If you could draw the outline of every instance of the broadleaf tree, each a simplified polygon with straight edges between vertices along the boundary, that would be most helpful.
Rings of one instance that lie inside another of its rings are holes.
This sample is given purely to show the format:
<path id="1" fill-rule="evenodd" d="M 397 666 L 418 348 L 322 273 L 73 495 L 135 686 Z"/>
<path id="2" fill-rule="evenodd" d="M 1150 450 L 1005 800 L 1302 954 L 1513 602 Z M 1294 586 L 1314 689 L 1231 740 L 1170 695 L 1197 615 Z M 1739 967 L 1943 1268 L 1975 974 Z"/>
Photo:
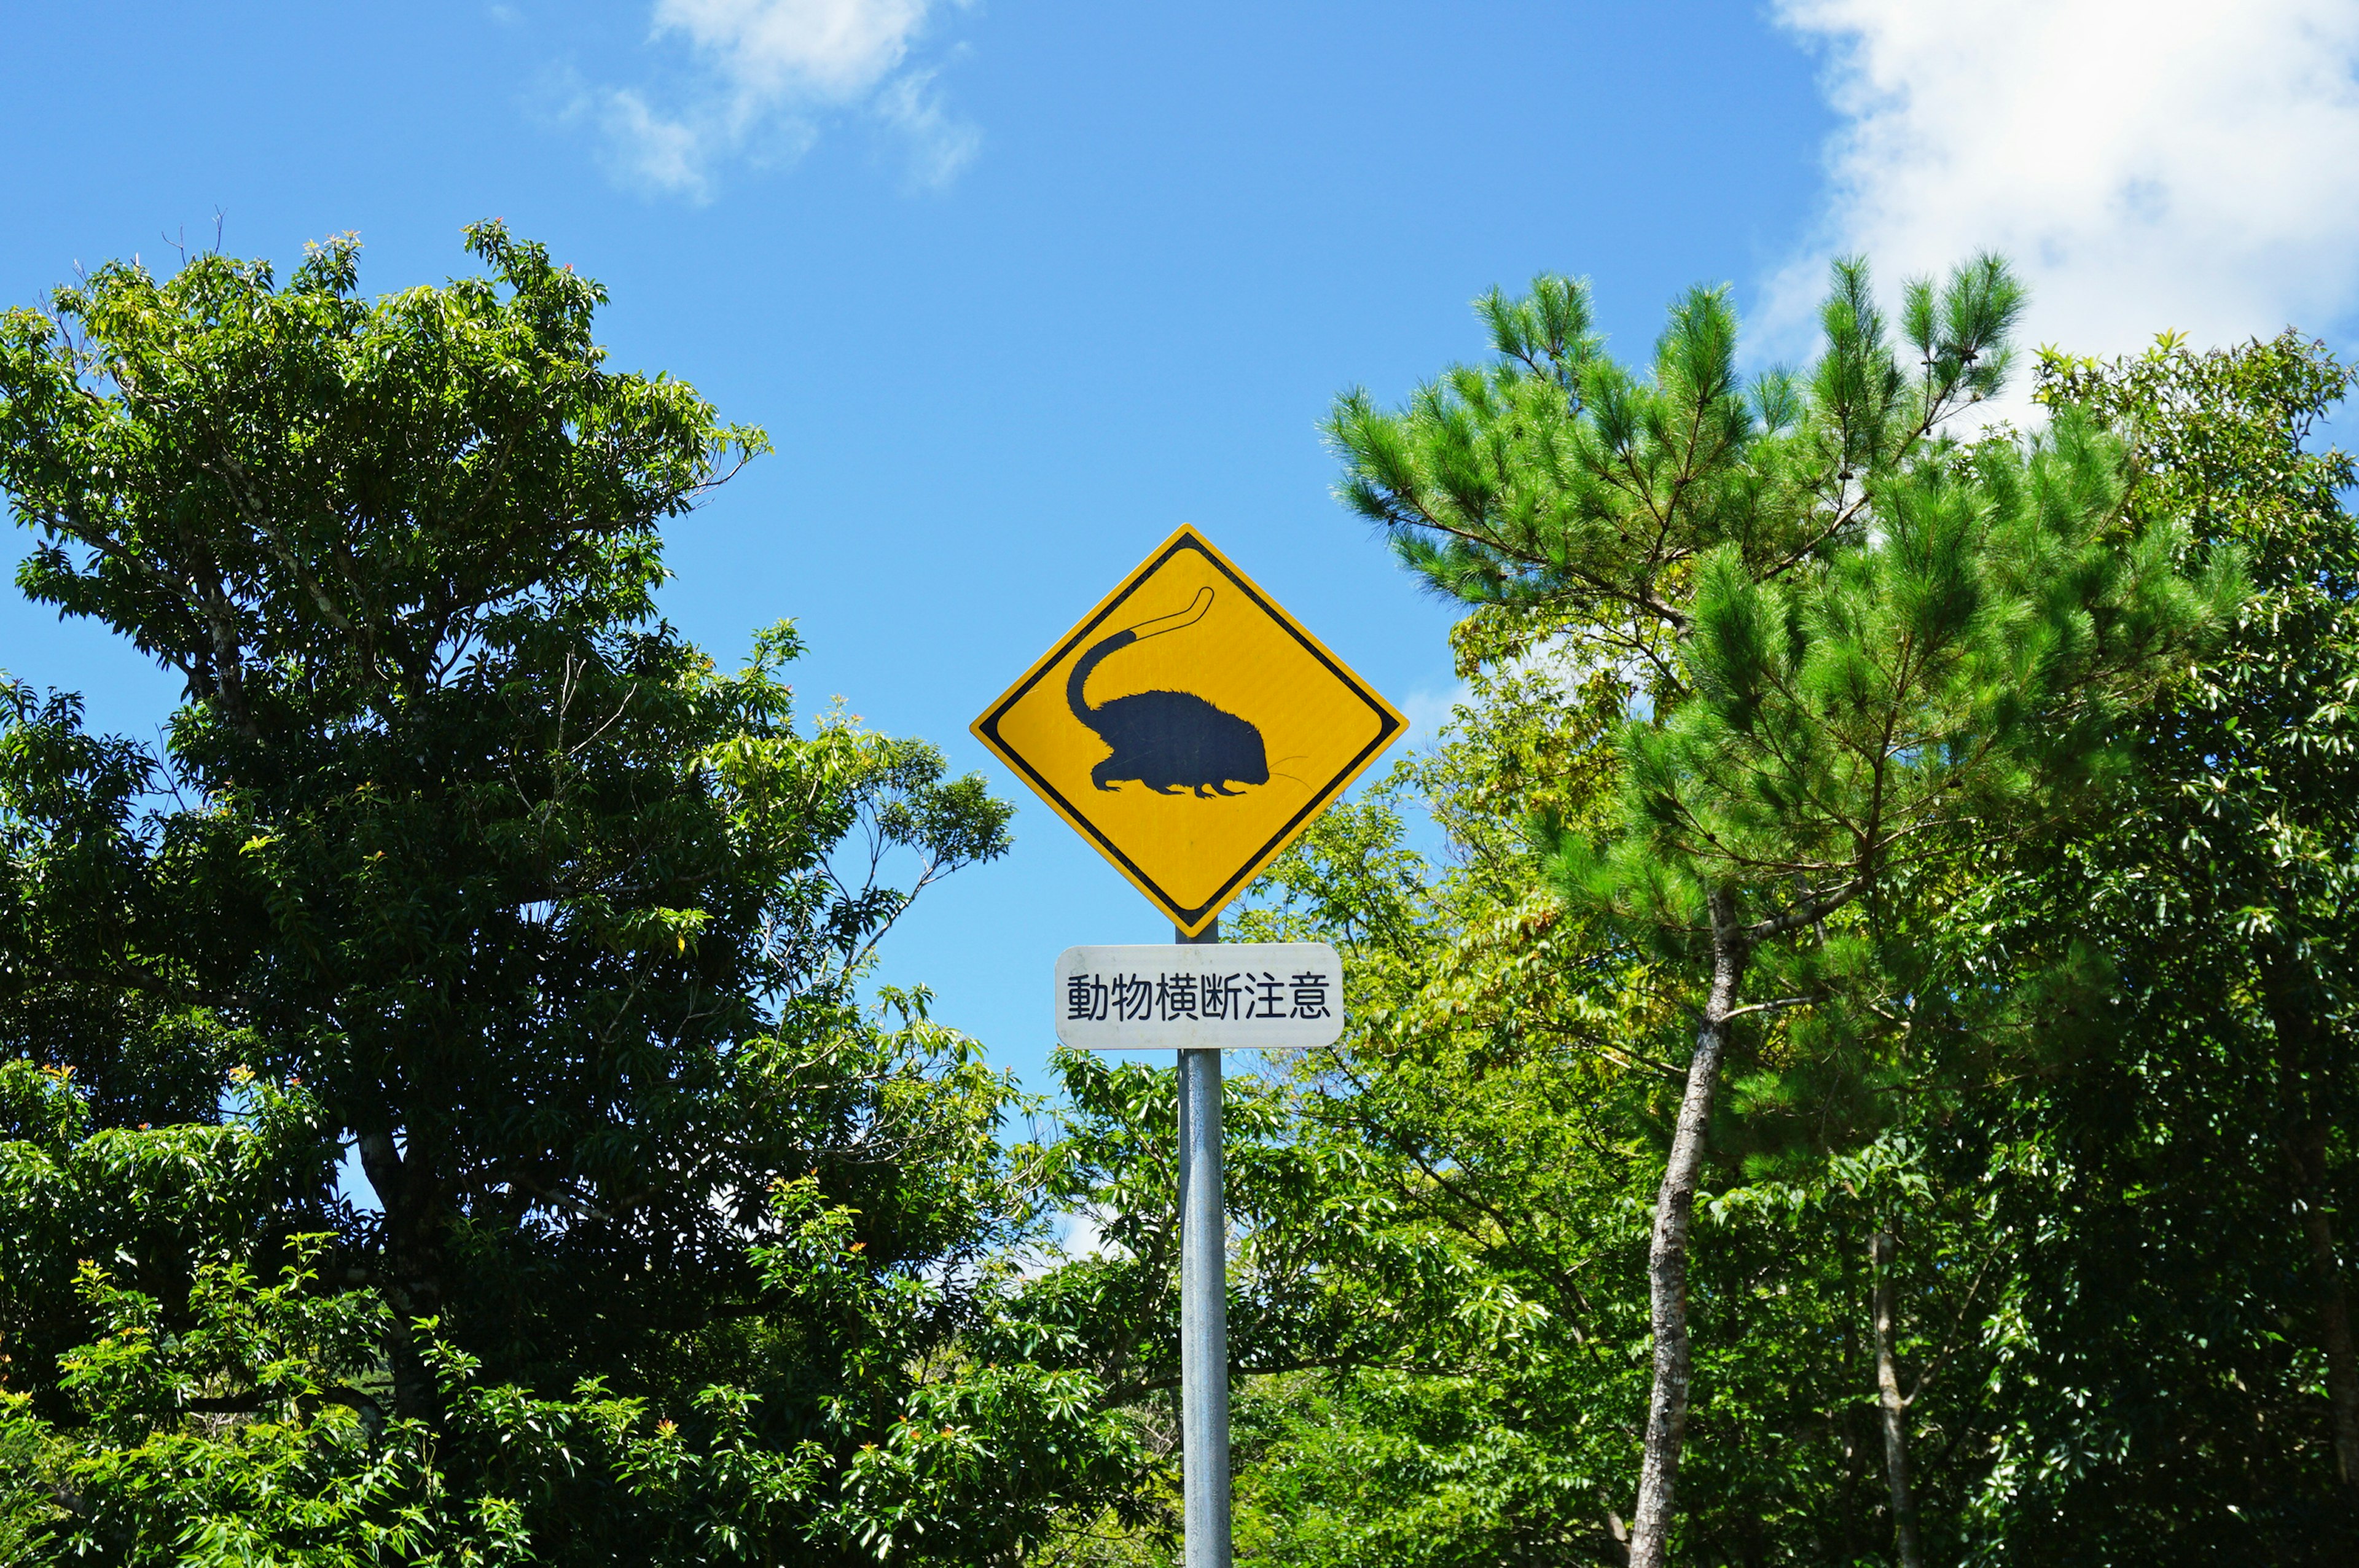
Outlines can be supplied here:
<path id="1" fill-rule="evenodd" d="M 659 617 L 662 530 L 767 443 L 673 378 L 613 370 L 592 335 L 602 288 L 491 223 L 467 234 L 483 273 L 373 298 L 359 292 L 357 241 L 319 244 L 281 281 L 266 264 L 200 254 L 166 277 L 119 263 L 0 320 L 0 492 L 36 541 L 18 579 L 32 599 L 113 630 L 186 683 L 158 752 L 84 732 L 75 703 L 13 684 L 0 748 L 9 1087 L 0 1132 L 0 1389 L 56 1480 L 41 1528 L 76 1551 L 156 1552 L 186 1518 L 223 1517 L 240 1465 L 344 1475 L 358 1496 L 482 1536 L 473 1546 L 412 1541 L 420 1563 L 512 1549 L 547 1562 L 679 1555 L 691 1519 L 701 1561 L 983 1559 L 1019 1549 L 1050 1501 L 1115 1474 L 1125 1442 L 1069 1374 L 966 1364 L 953 1347 L 1006 1292 L 995 1258 L 1032 1233 L 1038 1206 L 995 1140 L 1014 1091 L 912 991 L 861 1000 L 875 944 L 920 888 L 1006 849 L 1009 810 L 924 743 L 871 733 L 838 713 L 799 725 L 783 670 L 800 644 L 782 622 L 730 674 Z M 279 1544 L 393 1528 L 375 1502 L 342 1522 L 261 1514 L 246 1522 Z M 306 1339 L 295 1309 L 323 1291 L 352 1296 L 332 1340 Z M 293 1324 L 281 1354 L 264 1327 L 197 1345 L 203 1323 Z M 383 1433 L 417 1473 L 370 1492 Z M 373 1202 L 339 1195 L 345 1155 Z"/>
<path id="2" fill-rule="evenodd" d="M 2348 455 L 2310 449 L 2315 425 L 2351 385 L 2351 373 L 2291 332 L 2231 351 L 2196 354 L 2168 335 L 2147 355 L 2109 365 L 2051 353 L 2042 362 L 2042 399 L 2107 418 L 2132 440 L 2141 480 L 2133 502 L 2150 515 L 2187 517 L 2195 548 L 2240 552 L 2256 588 L 2219 654 L 2204 662 L 2179 702 L 2144 730 L 2139 807 L 2065 876 L 2103 867 L 2108 883 L 2139 882 L 2172 929 L 2146 931 L 2147 954 L 2225 967 L 2185 991 L 2190 997 L 2250 999 L 2252 1015 L 2232 1029 L 2267 1041 L 2256 1074 L 2278 1108 L 2267 1121 L 2281 1159 L 2285 1198 L 2299 1219 L 2317 1294 L 2314 1323 L 2325 1369 L 2339 1481 L 2359 1498 L 2359 1355 L 2341 1264 L 2332 1166 L 2348 1159 L 2334 1139 L 2359 1104 L 2346 1049 L 2354 1016 L 2353 920 L 2359 870 L 2359 538 L 2340 499 L 2355 480 Z"/>

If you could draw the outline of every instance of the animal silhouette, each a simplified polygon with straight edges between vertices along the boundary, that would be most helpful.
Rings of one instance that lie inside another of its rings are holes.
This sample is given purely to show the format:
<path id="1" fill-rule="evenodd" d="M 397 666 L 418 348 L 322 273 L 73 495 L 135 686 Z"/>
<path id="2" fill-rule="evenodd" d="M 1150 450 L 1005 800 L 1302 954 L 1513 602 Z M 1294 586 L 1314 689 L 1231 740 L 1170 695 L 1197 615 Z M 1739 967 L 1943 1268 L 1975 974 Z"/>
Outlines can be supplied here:
<path id="1" fill-rule="evenodd" d="M 1093 767 L 1092 783 L 1100 791 L 1113 791 L 1119 781 L 1136 781 L 1160 794 L 1240 795 L 1229 784 L 1266 784 L 1270 777 L 1263 738 L 1256 727 L 1193 693 L 1156 689 L 1116 697 L 1093 708 L 1083 689 L 1092 673 L 1109 655 L 1145 639 L 1186 628 L 1201 620 L 1214 600 L 1212 588 L 1200 588 L 1188 609 L 1118 631 L 1091 645 L 1076 662 L 1066 682 L 1071 712 L 1110 748 L 1112 754 Z"/>

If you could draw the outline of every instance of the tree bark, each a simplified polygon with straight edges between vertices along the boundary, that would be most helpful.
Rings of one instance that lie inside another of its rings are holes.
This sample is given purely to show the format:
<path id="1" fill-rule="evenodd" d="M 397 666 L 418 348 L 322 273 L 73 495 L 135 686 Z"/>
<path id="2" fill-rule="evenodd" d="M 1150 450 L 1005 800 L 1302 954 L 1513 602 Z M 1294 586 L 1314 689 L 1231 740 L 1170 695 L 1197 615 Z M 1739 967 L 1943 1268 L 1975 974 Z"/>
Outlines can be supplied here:
<path id="1" fill-rule="evenodd" d="M 1891 1273 L 1897 1257 L 1898 1237 L 1890 1230 L 1879 1230 L 1871 1242 L 1875 1357 L 1889 1499 L 1894 1522 L 1896 1556 L 1902 1568 L 1922 1568 L 1917 1514 L 1910 1484 L 1906 1416 L 1908 1401 L 1901 1394 L 1895 1351 L 1895 1288 Z"/>
<path id="2" fill-rule="evenodd" d="M 1723 889 L 1710 895 L 1713 968 L 1666 1170 L 1658 1193 L 1649 1255 L 1653 1379 L 1637 1502 L 1634 1516 L 1629 1560 L 1632 1568 L 1667 1568 L 1668 1532 L 1674 1514 L 1677 1476 L 1690 1402 L 1691 1363 L 1687 1309 L 1688 1246 L 1693 1204 L 1701 1179 L 1709 1120 L 1749 945 L 1736 923 L 1734 895 Z"/>
<path id="3" fill-rule="evenodd" d="M 389 1132 L 362 1132 L 356 1140 L 364 1171 L 377 1195 L 383 1213 L 381 1261 L 377 1284 L 393 1313 L 386 1347 L 396 1413 L 406 1418 L 431 1420 L 439 1406 L 439 1389 L 418 1345 L 413 1320 L 438 1314 L 440 1303 L 440 1270 L 432 1237 L 426 1163 L 414 1148 L 405 1158 Z"/>
<path id="4" fill-rule="evenodd" d="M 2346 1492 L 2359 1493 L 2359 1349 L 2354 1349 L 2350 1304 L 2329 1210 L 2331 1187 L 2327 1152 L 2334 1108 L 2325 1080 L 2331 1056 L 2318 1024 L 2320 1000 L 2309 972 L 2279 951 L 2262 966 L 2271 1021 L 2306 1114 L 2285 1145 L 2318 1292 L 2319 1335 L 2327 1365 L 2327 1384 L 2338 1480 Z"/>
<path id="5" fill-rule="evenodd" d="M 2327 1132 L 2324 1124 L 2314 1121 L 2306 1130 L 2299 1155 L 2303 1190 L 2300 1216 L 2319 1290 L 2320 1334 L 2327 1365 L 2327 1381 L 2338 1476 L 2344 1488 L 2359 1492 L 2359 1350 L 2354 1349 L 2350 1304 L 2327 1205 L 2328 1189 L 2325 1153 Z"/>
<path id="6" fill-rule="evenodd" d="M 2359 1352 L 2355 1352 L 2348 1298 L 2343 1281 L 2330 1220 L 2322 1209 L 2313 1204 L 2305 1208 L 2303 1220 L 2321 1291 L 2321 1329 L 2327 1362 L 2327 1376 L 2339 1479 L 2346 1488 L 2359 1490 Z"/>

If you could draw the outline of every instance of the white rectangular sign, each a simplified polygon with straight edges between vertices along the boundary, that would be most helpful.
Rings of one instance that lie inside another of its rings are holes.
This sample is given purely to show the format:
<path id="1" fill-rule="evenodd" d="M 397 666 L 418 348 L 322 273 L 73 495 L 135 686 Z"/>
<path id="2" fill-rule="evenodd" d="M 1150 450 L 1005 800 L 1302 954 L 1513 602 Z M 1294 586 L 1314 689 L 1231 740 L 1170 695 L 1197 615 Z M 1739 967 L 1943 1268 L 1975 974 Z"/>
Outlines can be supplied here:
<path id="1" fill-rule="evenodd" d="M 1055 970 L 1055 1033 L 1065 1044 L 1090 1049 L 1276 1049 L 1325 1045 L 1340 1036 L 1343 1020 L 1341 958 L 1333 947 L 1324 943 L 1208 944 L 1074 946 L 1061 953 Z"/>

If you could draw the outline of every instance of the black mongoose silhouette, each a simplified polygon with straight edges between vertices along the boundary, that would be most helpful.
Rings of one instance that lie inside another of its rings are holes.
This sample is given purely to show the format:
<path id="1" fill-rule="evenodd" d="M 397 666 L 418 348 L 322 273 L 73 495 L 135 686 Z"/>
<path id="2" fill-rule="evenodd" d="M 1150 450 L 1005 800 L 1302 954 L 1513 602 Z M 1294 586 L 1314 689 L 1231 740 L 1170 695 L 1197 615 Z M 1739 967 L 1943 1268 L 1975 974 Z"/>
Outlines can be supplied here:
<path id="1" fill-rule="evenodd" d="M 1205 615 L 1214 597 L 1212 588 L 1202 587 L 1187 610 L 1117 631 L 1090 646 L 1076 662 L 1067 680 L 1068 703 L 1073 714 L 1111 749 L 1112 754 L 1092 769 L 1092 783 L 1101 791 L 1114 791 L 1117 781 L 1135 781 L 1167 795 L 1192 788 L 1197 796 L 1242 795 L 1228 784 L 1266 784 L 1270 777 L 1262 734 L 1252 724 L 1190 692 L 1151 690 L 1121 697 L 1093 708 L 1083 691 L 1091 673 L 1110 654 L 1142 640 L 1192 625 Z"/>

